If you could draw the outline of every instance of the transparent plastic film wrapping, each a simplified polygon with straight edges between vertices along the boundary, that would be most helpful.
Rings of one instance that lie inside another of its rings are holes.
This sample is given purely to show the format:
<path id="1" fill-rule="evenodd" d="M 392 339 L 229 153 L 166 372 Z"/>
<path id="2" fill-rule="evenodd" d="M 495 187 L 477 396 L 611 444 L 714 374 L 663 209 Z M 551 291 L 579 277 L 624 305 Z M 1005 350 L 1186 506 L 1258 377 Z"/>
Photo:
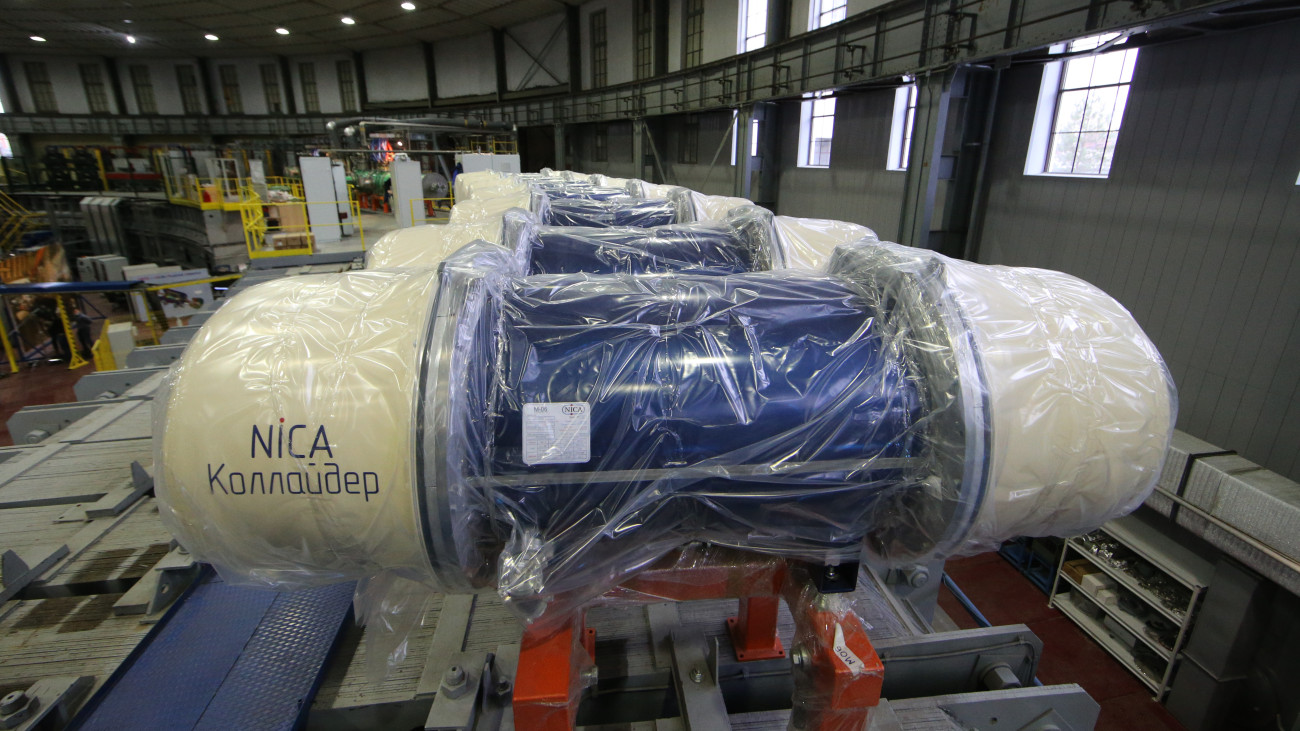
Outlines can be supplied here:
<path id="1" fill-rule="evenodd" d="M 518 615 L 531 623 L 566 613 L 618 586 L 642 568 L 693 540 L 825 565 L 857 560 L 865 549 L 883 563 L 938 558 L 989 547 L 1012 536 L 1075 533 L 1129 511 L 1145 497 L 1159 472 L 1176 410 L 1173 388 L 1159 355 L 1128 313 L 1100 290 L 1061 273 L 970 264 L 868 238 L 835 250 L 825 271 L 545 273 L 527 276 L 513 241 L 539 235 L 536 219 L 517 211 L 505 217 L 507 247 L 477 241 L 445 258 L 437 270 L 379 271 L 278 281 L 243 292 L 211 319 L 178 364 L 156 433 L 165 517 L 182 542 L 233 578 L 274 586 L 324 583 L 389 571 L 451 591 L 497 590 Z M 208 466 L 225 465 L 222 475 L 262 473 L 315 470 L 324 455 L 377 492 L 310 493 L 230 494 L 214 488 Z M 262 446 L 281 417 L 296 436 L 290 456 L 267 458 Z M 304 441 L 323 425 L 331 455 Z M 727 221 L 752 216 L 772 227 L 770 214 L 737 209 Z M 607 228 L 584 233 L 588 237 L 627 235 Z"/>
<path id="2" fill-rule="evenodd" d="M 835 249 L 839 246 L 865 240 L 878 240 L 875 232 L 864 226 L 835 220 L 774 216 L 774 225 L 780 250 L 783 256 L 782 267 L 820 270 L 824 269 Z"/>
<path id="3" fill-rule="evenodd" d="M 619 273 L 638 274 L 683 271 L 724 274 L 771 269 L 780 257 L 770 212 L 754 206 L 734 210 L 723 222 L 666 225 L 647 228 L 633 227 L 592 228 L 588 227 L 539 226 L 531 216 L 521 211 L 510 211 L 504 219 L 505 246 L 515 251 L 528 274 L 590 273 L 597 274 Z"/>
<path id="4" fill-rule="evenodd" d="M 199 558 L 215 565 L 227 580 L 283 588 L 359 579 L 386 569 L 427 578 L 428 560 L 421 542 L 411 490 L 413 455 L 411 432 L 422 343 L 435 281 L 433 271 L 411 270 L 290 277 L 254 286 L 228 303 L 209 320 L 170 372 L 167 391 L 155 400 L 155 483 L 163 520 L 179 541 Z"/>

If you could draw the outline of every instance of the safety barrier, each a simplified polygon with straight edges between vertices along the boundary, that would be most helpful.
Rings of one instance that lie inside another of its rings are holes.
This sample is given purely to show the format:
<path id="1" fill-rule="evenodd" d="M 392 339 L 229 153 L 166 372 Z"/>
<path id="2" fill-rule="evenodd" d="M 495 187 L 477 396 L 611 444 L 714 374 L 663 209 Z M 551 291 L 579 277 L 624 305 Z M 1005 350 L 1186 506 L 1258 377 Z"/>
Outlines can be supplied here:
<path id="1" fill-rule="evenodd" d="M 410 200 L 410 212 L 412 222 L 416 224 L 445 222 L 450 219 L 451 209 L 454 204 L 454 198 L 449 196 L 440 198 L 419 198 Z M 417 205 L 422 207 L 422 211 L 417 211 Z"/>
<path id="2" fill-rule="evenodd" d="M 345 201 L 307 201 L 297 200 L 284 202 L 262 201 L 255 191 L 249 190 L 245 201 L 239 206 L 249 260 L 287 256 L 315 254 L 316 230 L 337 226 L 341 229 L 354 226 L 363 251 L 366 247 L 364 229 L 361 222 L 361 209 L 355 197 Z M 308 213 L 310 206 L 323 204 L 337 207 L 346 202 L 351 220 L 334 223 L 311 223 Z"/>

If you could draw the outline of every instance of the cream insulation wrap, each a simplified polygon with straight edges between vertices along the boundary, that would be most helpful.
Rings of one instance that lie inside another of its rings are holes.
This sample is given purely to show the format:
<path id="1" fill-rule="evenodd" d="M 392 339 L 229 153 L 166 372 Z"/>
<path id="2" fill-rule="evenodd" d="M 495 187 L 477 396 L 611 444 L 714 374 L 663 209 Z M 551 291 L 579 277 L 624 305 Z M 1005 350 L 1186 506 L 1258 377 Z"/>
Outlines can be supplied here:
<path id="1" fill-rule="evenodd" d="M 455 203 L 452 207 L 449 222 L 453 224 L 481 224 L 485 223 L 499 225 L 505 211 L 516 207 L 531 211 L 532 197 L 531 190 L 522 189 L 518 192 L 490 198 L 477 199 Z"/>
<path id="2" fill-rule="evenodd" d="M 774 216 L 773 220 L 779 247 L 784 259 L 784 266 L 788 268 L 823 269 L 829 261 L 832 253 L 836 247 L 865 239 L 874 241 L 878 240 L 875 232 L 864 226 L 835 220 Z"/>
<path id="3" fill-rule="evenodd" d="M 258 285 L 234 297 L 206 323 L 170 373 L 168 391 L 155 399 L 155 489 L 164 523 L 197 558 L 214 563 L 228 580 L 285 588 L 362 578 L 390 568 L 410 576 L 427 576 L 428 560 L 420 541 L 413 491 L 413 425 L 421 350 L 437 279 L 430 269 L 287 277 Z"/>
<path id="4" fill-rule="evenodd" d="M 753 202 L 743 198 L 702 194 L 691 190 L 689 194 L 694 207 L 695 221 L 723 221 L 731 210 L 744 206 L 754 206 Z"/>
<path id="5" fill-rule="evenodd" d="M 987 548 L 1016 535 L 1075 535 L 1137 508 L 1150 492 L 1161 470 L 1176 417 L 1176 396 L 1172 380 L 1159 353 L 1129 312 L 1105 292 L 1071 275 L 1048 270 L 984 265 L 945 259 L 946 290 L 959 305 L 980 360 L 990 401 L 992 442 L 988 490 L 967 541 L 967 550 Z"/>
<path id="6" fill-rule="evenodd" d="M 390 231 L 380 238 L 366 253 L 366 269 L 422 267 L 435 267 L 449 255 L 471 241 L 480 240 L 500 245 L 502 238 L 502 223 L 485 222 L 469 224 L 432 224 Z"/>

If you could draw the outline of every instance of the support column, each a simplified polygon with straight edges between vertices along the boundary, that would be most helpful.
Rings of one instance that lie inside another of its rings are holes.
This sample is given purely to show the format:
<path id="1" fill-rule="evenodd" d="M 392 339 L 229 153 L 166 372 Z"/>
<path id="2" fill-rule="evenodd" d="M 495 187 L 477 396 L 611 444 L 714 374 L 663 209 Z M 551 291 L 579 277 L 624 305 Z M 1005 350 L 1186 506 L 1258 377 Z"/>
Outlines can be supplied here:
<path id="1" fill-rule="evenodd" d="M 567 157 L 566 125 L 562 123 L 555 123 L 553 127 L 555 155 L 555 162 L 554 169 L 559 170 L 567 169 L 568 162 Z"/>
<path id="2" fill-rule="evenodd" d="M 110 86 L 117 109 L 117 114 L 122 115 L 128 114 L 123 88 L 116 63 L 114 59 L 109 57 L 103 57 L 103 61 L 109 78 Z"/>
<path id="3" fill-rule="evenodd" d="M 499 103 L 503 101 L 507 88 L 506 58 L 505 51 L 505 30 L 494 28 L 492 32 L 494 60 L 496 75 L 496 101 Z"/>
<path id="4" fill-rule="evenodd" d="M 287 111 L 289 115 L 297 115 L 297 102 L 294 89 L 293 76 L 288 58 L 284 56 L 277 56 L 278 65 L 280 76 L 284 90 L 284 97 Z"/>
<path id="5" fill-rule="evenodd" d="M 570 93 L 575 93 L 582 90 L 582 53 L 580 13 L 580 5 L 576 4 L 566 4 L 566 27 Z"/>
<path id="6" fill-rule="evenodd" d="M 364 62 L 362 53 L 358 51 L 352 54 L 357 93 L 358 111 L 364 112 L 368 104 L 368 90 L 367 86 Z"/>
<path id="7" fill-rule="evenodd" d="M 918 79 L 918 96 L 906 184 L 900 218 L 899 243 L 933 249 L 950 256 L 959 257 L 972 252 L 973 235 L 983 223 L 976 209 L 982 198 L 983 177 L 981 172 L 996 93 L 995 72 L 986 68 L 959 66 Z M 941 184 L 944 189 L 942 209 L 936 209 Z"/>
<path id="8" fill-rule="evenodd" d="M 637 118 L 632 121 L 633 129 L 632 154 L 633 152 L 634 173 L 633 177 L 644 180 L 649 180 L 645 174 L 645 147 L 644 143 L 646 131 L 645 126 L 645 122 L 643 118 Z"/>
<path id="9" fill-rule="evenodd" d="M 437 82 L 434 49 L 433 44 L 426 41 L 421 43 L 425 67 L 426 84 L 428 99 L 428 103 L 430 107 L 434 106 L 438 96 Z"/>

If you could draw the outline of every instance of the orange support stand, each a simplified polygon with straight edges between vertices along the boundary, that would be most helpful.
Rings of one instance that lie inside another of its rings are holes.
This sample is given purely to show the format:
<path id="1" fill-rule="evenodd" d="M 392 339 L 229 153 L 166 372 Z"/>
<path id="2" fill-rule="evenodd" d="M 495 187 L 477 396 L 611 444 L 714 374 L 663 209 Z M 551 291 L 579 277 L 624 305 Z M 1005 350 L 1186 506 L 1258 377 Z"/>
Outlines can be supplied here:
<path id="1" fill-rule="evenodd" d="M 615 595 L 684 601 L 735 597 L 741 599 L 740 614 L 727 620 L 739 662 L 774 658 L 786 655 L 776 632 L 780 599 L 785 598 L 795 622 L 793 712 L 798 726 L 809 731 L 858 731 L 865 728 L 871 710 L 879 703 L 883 680 L 883 665 L 870 642 L 863 622 L 840 597 L 818 593 L 806 573 L 779 560 L 731 551 L 709 551 L 684 561 L 681 552 L 654 564 L 620 586 Z M 516 726 L 524 730 L 568 731 L 575 723 L 585 669 L 594 661 L 594 632 L 579 618 L 567 623 L 544 622 L 524 631 L 513 701 Z"/>
<path id="2" fill-rule="evenodd" d="M 740 610 L 737 617 L 728 618 L 727 622 L 737 659 L 742 662 L 785 657 L 785 652 L 777 631 L 777 622 L 779 614 L 779 597 L 772 596 L 742 598 L 740 602 Z"/>

